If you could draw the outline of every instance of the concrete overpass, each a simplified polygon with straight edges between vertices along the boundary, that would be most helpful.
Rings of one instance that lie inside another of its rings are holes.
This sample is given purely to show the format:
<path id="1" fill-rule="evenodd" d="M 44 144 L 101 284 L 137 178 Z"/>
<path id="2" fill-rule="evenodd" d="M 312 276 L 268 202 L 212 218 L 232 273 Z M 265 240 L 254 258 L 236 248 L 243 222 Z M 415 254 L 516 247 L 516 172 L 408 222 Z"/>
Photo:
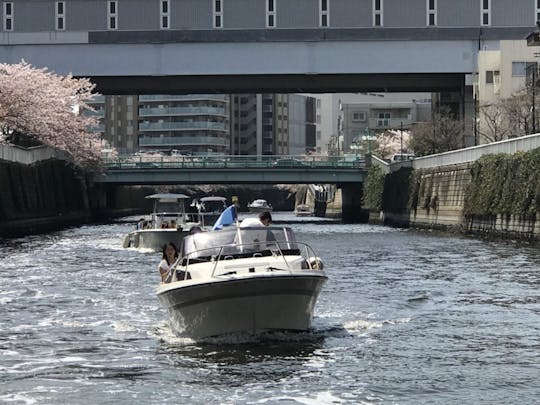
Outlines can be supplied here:
<path id="1" fill-rule="evenodd" d="M 181 158 L 162 157 L 152 158 L 122 157 L 112 160 L 106 161 L 106 172 L 94 178 L 95 182 L 118 185 L 175 185 L 226 184 L 336 184 L 341 186 L 352 185 L 361 186 L 367 174 L 367 169 L 362 158 L 355 161 L 347 161 L 342 158 L 322 157 L 312 158 L 264 156 L 264 160 L 245 156 L 227 156 L 229 157 Z"/>
<path id="2" fill-rule="evenodd" d="M 91 78 L 101 94 L 170 94 L 208 92 L 228 93 L 249 92 L 315 92 L 404 91 L 463 91 L 466 75 L 475 72 L 478 48 L 497 49 L 499 39 L 522 39 L 531 31 L 531 27 L 482 27 L 478 28 L 381 28 L 257 30 L 224 30 L 112 31 L 9 33 L 0 35 L 0 61 L 4 63 L 17 63 L 22 59 L 36 66 L 44 66 L 58 73 Z"/>

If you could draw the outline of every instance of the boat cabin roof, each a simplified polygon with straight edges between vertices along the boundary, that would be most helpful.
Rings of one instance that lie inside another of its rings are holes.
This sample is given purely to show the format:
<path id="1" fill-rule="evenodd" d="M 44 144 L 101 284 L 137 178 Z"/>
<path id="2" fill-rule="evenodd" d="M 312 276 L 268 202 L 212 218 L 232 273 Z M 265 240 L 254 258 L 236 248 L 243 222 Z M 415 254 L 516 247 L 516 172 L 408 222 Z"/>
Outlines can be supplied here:
<path id="1" fill-rule="evenodd" d="M 200 198 L 200 201 L 204 202 L 213 201 L 226 201 L 226 199 L 225 197 L 215 196 L 206 196 L 208 197 L 204 197 Z"/>
<path id="2" fill-rule="evenodd" d="M 151 199 L 158 200 L 162 202 L 175 202 L 179 200 L 187 199 L 191 198 L 190 197 L 184 194 L 170 193 L 157 193 L 159 194 L 154 194 L 146 196 L 145 198 L 147 199 Z"/>
<path id="3" fill-rule="evenodd" d="M 182 257 L 189 256 L 189 259 L 222 254 L 220 255 L 232 254 L 240 252 L 255 252 L 269 249 L 272 244 L 275 247 L 277 241 L 281 249 L 296 249 L 296 238 L 291 228 L 287 227 L 252 227 L 246 228 L 232 227 L 214 231 L 204 231 L 185 236 L 182 243 L 181 250 Z"/>

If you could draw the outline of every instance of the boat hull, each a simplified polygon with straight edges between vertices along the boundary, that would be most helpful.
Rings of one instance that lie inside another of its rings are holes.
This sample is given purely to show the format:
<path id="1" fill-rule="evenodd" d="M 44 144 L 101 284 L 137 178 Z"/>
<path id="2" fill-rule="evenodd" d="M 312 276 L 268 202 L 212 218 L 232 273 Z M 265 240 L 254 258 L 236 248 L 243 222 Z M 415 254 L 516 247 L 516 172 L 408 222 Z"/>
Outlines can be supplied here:
<path id="1" fill-rule="evenodd" d="M 174 229 L 145 229 L 143 230 L 137 230 L 129 233 L 125 238 L 123 244 L 123 248 L 135 248 L 150 249 L 156 251 L 161 251 L 164 245 L 172 241 L 177 247 L 181 244 L 183 238 L 188 234 L 188 230 Z"/>
<path id="2" fill-rule="evenodd" d="M 238 278 L 185 285 L 186 281 L 177 282 L 161 286 L 157 296 L 168 312 L 172 327 L 179 335 L 197 339 L 234 333 L 258 333 L 274 330 L 287 330 L 304 331 L 310 328 L 315 304 L 320 291 L 326 280 L 326 276 L 313 273 L 309 275 L 292 274 L 255 276 L 246 278 Z"/>

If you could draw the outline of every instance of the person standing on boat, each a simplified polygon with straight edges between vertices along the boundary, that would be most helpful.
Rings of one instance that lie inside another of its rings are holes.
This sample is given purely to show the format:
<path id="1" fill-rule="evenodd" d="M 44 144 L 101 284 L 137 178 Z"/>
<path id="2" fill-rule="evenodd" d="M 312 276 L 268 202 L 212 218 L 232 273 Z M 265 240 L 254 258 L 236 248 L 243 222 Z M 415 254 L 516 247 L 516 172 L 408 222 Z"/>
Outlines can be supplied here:
<path id="1" fill-rule="evenodd" d="M 178 250 L 175 244 L 170 242 L 163 246 L 163 250 L 162 259 L 158 266 L 158 270 L 161 276 L 162 282 L 169 282 L 171 278 L 172 274 L 171 270 L 173 265 L 178 258 Z"/>
<path id="2" fill-rule="evenodd" d="M 258 218 L 256 218 L 250 217 L 243 220 L 242 221 L 240 225 L 241 228 L 250 227 L 255 227 L 268 226 L 270 225 L 272 221 L 272 217 L 270 213 L 271 212 L 266 211 L 259 213 Z"/>

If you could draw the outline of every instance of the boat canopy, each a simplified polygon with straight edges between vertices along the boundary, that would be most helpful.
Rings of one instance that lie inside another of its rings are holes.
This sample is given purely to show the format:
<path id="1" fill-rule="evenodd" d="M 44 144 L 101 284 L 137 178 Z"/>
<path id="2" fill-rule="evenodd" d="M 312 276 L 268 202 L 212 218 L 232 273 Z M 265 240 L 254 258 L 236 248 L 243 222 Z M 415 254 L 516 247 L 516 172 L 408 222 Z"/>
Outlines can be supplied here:
<path id="1" fill-rule="evenodd" d="M 220 255 L 234 255 L 240 253 L 250 253 L 267 250 L 273 248 L 278 248 L 282 250 L 297 249 L 296 239 L 291 228 L 285 227 L 255 227 L 251 228 L 232 228 L 215 231 L 201 232 L 184 237 L 181 250 L 181 255 L 190 259 Z"/>
<path id="2" fill-rule="evenodd" d="M 159 194 L 154 194 L 146 196 L 145 198 L 147 199 L 151 199 L 158 200 L 162 202 L 175 202 L 179 200 L 187 199 L 191 198 L 190 197 L 184 194 L 168 193 L 157 193 Z"/>
<path id="3" fill-rule="evenodd" d="M 215 196 L 209 196 L 200 198 L 201 203 L 202 202 L 217 201 L 226 201 L 226 199 L 225 197 Z"/>

